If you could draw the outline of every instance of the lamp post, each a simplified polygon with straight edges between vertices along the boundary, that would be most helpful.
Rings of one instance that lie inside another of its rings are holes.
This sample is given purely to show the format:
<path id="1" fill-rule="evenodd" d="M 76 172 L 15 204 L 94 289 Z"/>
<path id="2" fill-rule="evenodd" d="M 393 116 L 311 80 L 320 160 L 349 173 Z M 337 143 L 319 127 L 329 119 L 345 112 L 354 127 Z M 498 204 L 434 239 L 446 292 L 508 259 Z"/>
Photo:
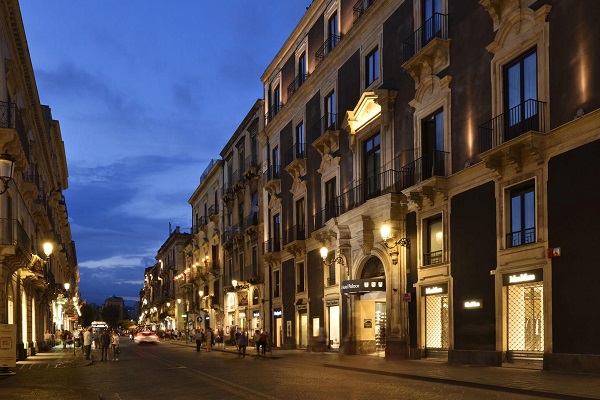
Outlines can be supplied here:
<path id="1" fill-rule="evenodd" d="M 9 182 L 13 179 L 14 165 L 14 160 L 8 153 L 0 154 L 0 180 L 2 181 L 3 185 L 2 189 L 0 189 L 0 195 L 5 193 L 9 187 Z"/>

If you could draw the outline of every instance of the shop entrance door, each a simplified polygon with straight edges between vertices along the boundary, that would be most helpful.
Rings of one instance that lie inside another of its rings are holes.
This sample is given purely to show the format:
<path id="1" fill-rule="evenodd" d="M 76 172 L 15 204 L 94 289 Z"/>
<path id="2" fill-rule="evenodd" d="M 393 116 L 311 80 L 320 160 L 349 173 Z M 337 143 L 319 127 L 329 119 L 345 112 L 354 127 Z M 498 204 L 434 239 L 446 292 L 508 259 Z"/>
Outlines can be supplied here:
<path id="1" fill-rule="evenodd" d="M 275 340 L 275 346 L 281 349 L 283 337 L 282 322 L 282 318 L 276 318 L 275 321 L 276 326 L 275 327 L 275 332 L 273 332 L 273 336 Z"/>
<path id="2" fill-rule="evenodd" d="M 523 284 L 508 286 L 508 318 L 507 322 L 508 342 L 508 352 L 522 352 L 541 353 L 544 349 L 544 331 L 543 308 L 543 282 L 536 282 Z"/>
<path id="3" fill-rule="evenodd" d="M 447 352 L 449 345 L 449 306 L 447 294 L 427 296 L 425 301 L 426 323 L 426 348 L 428 356 L 433 356 Z"/>
<path id="4" fill-rule="evenodd" d="M 340 329 L 339 310 L 339 306 L 329 306 L 329 345 L 331 349 L 339 349 L 340 345 Z"/>
<path id="5" fill-rule="evenodd" d="M 299 314 L 300 320 L 300 330 L 299 347 L 301 348 L 305 348 L 307 347 L 308 337 L 308 317 L 306 312 Z"/>

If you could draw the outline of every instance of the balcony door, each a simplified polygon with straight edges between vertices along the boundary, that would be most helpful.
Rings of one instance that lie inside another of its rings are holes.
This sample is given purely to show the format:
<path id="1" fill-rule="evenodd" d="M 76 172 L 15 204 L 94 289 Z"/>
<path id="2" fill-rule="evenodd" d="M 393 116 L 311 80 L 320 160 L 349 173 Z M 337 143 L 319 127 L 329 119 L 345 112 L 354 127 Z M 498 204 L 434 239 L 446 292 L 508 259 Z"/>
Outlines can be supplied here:
<path id="1" fill-rule="evenodd" d="M 504 70 L 504 88 L 505 96 L 504 101 L 505 127 L 504 142 L 512 139 L 530 130 L 535 130 L 539 129 L 537 93 L 537 54 L 536 49 L 533 49 L 506 66 Z"/>
<path id="2" fill-rule="evenodd" d="M 423 45 L 429 42 L 432 38 L 440 36 L 442 21 L 440 16 L 442 13 L 442 0 L 423 0 Z"/>
<path id="3" fill-rule="evenodd" d="M 435 176 L 444 176 L 444 113 L 442 108 L 426 118 L 422 122 L 422 160 L 421 164 L 422 172 L 422 181 Z"/>
<path id="4" fill-rule="evenodd" d="M 381 158 L 380 135 L 378 132 L 377 134 L 366 140 L 363 145 L 364 163 L 363 169 L 364 185 L 363 195 L 365 201 L 372 198 L 379 196 L 381 188 L 380 176 L 381 168 Z"/>

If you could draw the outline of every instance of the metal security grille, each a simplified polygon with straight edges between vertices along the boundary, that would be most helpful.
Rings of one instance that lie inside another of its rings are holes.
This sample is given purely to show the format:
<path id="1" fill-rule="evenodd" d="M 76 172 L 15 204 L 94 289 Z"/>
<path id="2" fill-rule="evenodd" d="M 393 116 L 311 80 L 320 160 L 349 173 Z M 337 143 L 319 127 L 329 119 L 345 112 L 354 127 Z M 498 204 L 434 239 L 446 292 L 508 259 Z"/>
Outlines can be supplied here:
<path id="1" fill-rule="evenodd" d="M 543 282 L 532 283 L 508 286 L 508 319 L 507 323 L 508 339 L 508 351 L 523 351 L 540 352 L 544 350 L 544 331 L 543 308 Z"/>
<path id="2" fill-rule="evenodd" d="M 427 296 L 425 301 L 426 315 L 426 347 L 432 349 L 448 349 L 449 345 L 449 307 L 447 294 L 443 294 L 441 295 L 433 295 Z"/>

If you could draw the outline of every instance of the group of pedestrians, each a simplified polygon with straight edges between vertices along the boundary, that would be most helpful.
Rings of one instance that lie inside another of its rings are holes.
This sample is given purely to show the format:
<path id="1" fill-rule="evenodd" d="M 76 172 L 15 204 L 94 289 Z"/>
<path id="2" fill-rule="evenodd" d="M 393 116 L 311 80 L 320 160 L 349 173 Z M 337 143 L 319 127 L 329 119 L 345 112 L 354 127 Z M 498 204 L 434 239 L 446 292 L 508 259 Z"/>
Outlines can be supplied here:
<path id="1" fill-rule="evenodd" d="M 261 334 L 261 331 L 257 329 L 254 333 L 253 338 L 254 345 L 256 346 L 256 355 L 266 355 L 267 348 L 269 340 L 268 339 L 268 332 L 264 331 Z M 239 328 L 236 333 L 236 342 L 238 349 L 238 357 L 245 358 L 246 354 L 246 348 L 249 342 L 248 333 L 246 330 L 242 331 Z"/>
<path id="2" fill-rule="evenodd" d="M 196 351 L 199 352 L 201 347 L 204 342 L 206 346 L 206 352 L 212 352 L 212 347 L 214 343 L 214 337 L 213 332 L 211 328 L 208 328 L 205 330 L 196 329 L 194 336 L 196 343 Z"/>
<path id="3" fill-rule="evenodd" d="M 97 339 L 98 339 L 97 343 L 94 339 L 94 334 L 91 326 L 83 331 L 83 348 L 86 360 L 91 358 L 91 350 L 93 343 L 96 349 L 101 348 L 101 361 L 109 361 L 109 349 L 112 349 L 112 361 L 118 361 L 120 352 L 120 338 L 117 331 L 112 332 L 112 334 L 105 328 L 102 333 L 98 332 Z"/>

